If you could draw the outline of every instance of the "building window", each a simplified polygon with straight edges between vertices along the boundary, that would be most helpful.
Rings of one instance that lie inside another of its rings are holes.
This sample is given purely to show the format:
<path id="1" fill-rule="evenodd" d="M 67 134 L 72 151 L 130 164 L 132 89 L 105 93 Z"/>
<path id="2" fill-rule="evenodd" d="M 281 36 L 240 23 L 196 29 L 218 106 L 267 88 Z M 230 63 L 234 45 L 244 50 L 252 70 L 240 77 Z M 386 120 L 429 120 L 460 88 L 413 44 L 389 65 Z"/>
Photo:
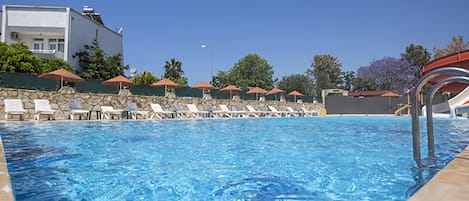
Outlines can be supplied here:
<path id="1" fill-rule="evenodd" d="M 43 48 L 44 44 L 43 39 L 35 38 L 34 37 L 33 50 L 43 50 Z"/>
<path id="2" fill-rule="evenodd" d="M 49 39 L 49 50 L 56 50 L 62 52 L 64 52 L 64 39 Z"/>
<path id="3" fill-rule="evenodd" d="M 49 50 L 56 50 L 57 48 L 57 39 L 49 39 Z"/>
<path id="4" fill-rule="evenodd" d="M 58 46 L 57 50 L 61 52 L 64 52 L 64 39 L 58 39 Z"/>

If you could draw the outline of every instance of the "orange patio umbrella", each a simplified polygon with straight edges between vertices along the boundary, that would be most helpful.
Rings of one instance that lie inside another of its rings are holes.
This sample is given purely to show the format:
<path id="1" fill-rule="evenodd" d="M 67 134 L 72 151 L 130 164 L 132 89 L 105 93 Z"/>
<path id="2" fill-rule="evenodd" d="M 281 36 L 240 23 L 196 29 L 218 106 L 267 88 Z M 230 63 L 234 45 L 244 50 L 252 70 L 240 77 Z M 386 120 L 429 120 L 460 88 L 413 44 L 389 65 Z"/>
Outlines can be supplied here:
<path id="1" fill-rule="evenodd" d="M 102 85 L 115 86 L 119 86 L 119 90 L 123 89 L 122 88 L 122 86 L 132 86 L 134 84 L 133 81 L 132 81 L 121 75 L 117 76 L 108 80 L 102 82 Z"/>
<path id="2" fill-rule="evenodd" d="M 391 110 L 391 97 L 400 97 L 401 95 L 397 93 L 390 91 L 387 92 L 381 95 L 383 97 L 388 97 L 388 112 L 392 111 Z"/>
<path id="3" fill-rule="evenodd" d="M 251 88 L 248 92 L 245 93 L 250 94 L 256 94 L 256 100 L 258 100 L 258 94 L 266 94 L 267 92 L 267 91 L 259 87 L 253 87 L 255 88 Z"/>
<path id="4" fill-rule="evenodd" d="M 294 102 L 296 102 L 296 97 L 299 96 L 303 96 L 305 95 L 295 90 L 287 94 L 289 96 L 294 96 Z"/>
<path id="5" fill-rule="evenodd" d="M 232 98 L 232 92 L 240 92 L 243 90 L 239 88 L 234 85 L 229 85 L 219 90 L 221 92 L 229 92 L 230 94 L 230 101 Z"/>
<path id="6" fill-rule="evenodd" d="M 77 75 L 70 72 L 62 68 L 60 69 L 39 75 L 38 77 L 41 78 L 51 79 L 60 81 L 60 85 L 62 89 L 63 86 L 63 81 L 78 82 L 83 81 L 83 79 Z"/>
<path id="7" fill-rule="evenodd" d="M 203 93 L 202 92 L 202 96 L 205 92 L 205 90 L 211 90 L 216 88 L 210 84 L 206 82 L 201 82 L 199 83 L 198 84 L 191 87 L 191 88 L 196 89 L 201 89 Z"/>
<path id="8" fill-rule="evenodd" d="M 267 95 L 269 95 L 274 94 L 275 96 L 275 100 L 277 100 L 277 94 L 279 93 L 283 93 L 287 92 L 283 90 L 278 88 L 274 88 L 268 92 L 267 91 Z"/>
<path id="9" fill-rule="evenodd" d="M 401 95 L 397 93 L 390 91 L 389 91 L 385 93 L 380 96 L 387 97 L 400 97 Z"/>
<path id="10" fill-rule="evenodd" d="M 152 84 L 151 86 L 157 87 L 161 87 L 164 86 L 165 88 L 165 94 L 166 96 L 167 88 L 170 87 L 172 88 L 179 87 L 179 85 L 171 80 L 167 78 L 165 78 L 161 80 Z"/>

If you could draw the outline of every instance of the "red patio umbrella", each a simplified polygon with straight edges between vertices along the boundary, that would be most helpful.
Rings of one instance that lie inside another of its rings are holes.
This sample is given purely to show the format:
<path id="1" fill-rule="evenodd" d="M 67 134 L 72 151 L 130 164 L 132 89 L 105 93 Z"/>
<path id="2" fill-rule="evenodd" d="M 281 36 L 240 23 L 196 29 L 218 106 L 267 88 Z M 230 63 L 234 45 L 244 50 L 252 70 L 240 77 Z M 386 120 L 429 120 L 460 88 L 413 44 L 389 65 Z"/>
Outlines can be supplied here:
<path id="1" fill-rule="evenodd" d="M 229 85 L 219 90 L 221 92 L 229 92 L 230 94 L 230 101 L 232 98 L 232 92 L 240 92 L 243 90 L 239 88 L 234 85 Z"/>
<path id="2" fill-rule="evenodd" d="M 123 89 L 122 88 L 122 86 L 132 86 L 134 84 L 133 81 L 132 81 L 121 75 L 117 76 L 108 80 L 102 82 L 103 85 L 114 86 L 119 86 L 119 90 Z"/>
<path id="3" fill-rule="evenodd" d="M 258 94 L 266 94 L 267 92 L 267 91 L 259 87 L 253 87 L 255 88 L 251 88 L 248 92 L 245 93 L 250 94 L 256 94 L 256 100 L 258 100 Z"/>
<path id="4" fill-rule="evenodd" d="M 157 87 L 161 87 L 164 86 L 165 88 L 165 94 L 166 96 L 167 88 L 168 87 L 174 88 L 179 87 L 179 85 L 171 80 L 167 78 L 165 78 L 161 80 L 152 84 L 151 86 Z"/>
<path id="5" fill-rule="evenodd" d="M 303 96 L 305 95 L 295 90 L 287 94 L 289 96 L 294 96 L 294 102 L 296 102 L 296 97 L 299 96 Z"/>
<path id="6" fill-rule="evenodd" d="M 39 75 L 38 77 L 43 78 L 56 80 L 60 81 L 61 87 L 62 89 L 63 85 L 63 81 L 78 82 L 84 81 L 83 80 L 83 79 L 77 75 L 70 72 L 62 68 L 60 69 Z"/>
<path id="7" fill-rule="evenodd" d="M 269 95 L 274 94 L 275 96 L 275 100 L 277 100 L 277 94 L 279 93 L 283 93 L 287 92 L 278 88 L 274 88 L 268 92 L 267 91 L 267 95 Z"/>

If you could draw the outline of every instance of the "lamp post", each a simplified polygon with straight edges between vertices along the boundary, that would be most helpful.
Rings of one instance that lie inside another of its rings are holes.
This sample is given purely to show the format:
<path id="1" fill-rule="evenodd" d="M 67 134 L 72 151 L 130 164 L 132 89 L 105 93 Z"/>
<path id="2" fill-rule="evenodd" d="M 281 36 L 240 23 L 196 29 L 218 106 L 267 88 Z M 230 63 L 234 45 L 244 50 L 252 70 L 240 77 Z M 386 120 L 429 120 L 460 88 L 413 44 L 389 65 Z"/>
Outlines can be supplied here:
<path id="1" fill-rule="evenodd" d="M 213 51 L 214 50 L 210 49 L 211 59 L 211 73 L 210 82 L 211 82 L 213 78 L 214 64 L 214 56 Z M 208 46 L 204 44 L 203 45 L 202 43 L 201 48 L 208 48 Z"/>

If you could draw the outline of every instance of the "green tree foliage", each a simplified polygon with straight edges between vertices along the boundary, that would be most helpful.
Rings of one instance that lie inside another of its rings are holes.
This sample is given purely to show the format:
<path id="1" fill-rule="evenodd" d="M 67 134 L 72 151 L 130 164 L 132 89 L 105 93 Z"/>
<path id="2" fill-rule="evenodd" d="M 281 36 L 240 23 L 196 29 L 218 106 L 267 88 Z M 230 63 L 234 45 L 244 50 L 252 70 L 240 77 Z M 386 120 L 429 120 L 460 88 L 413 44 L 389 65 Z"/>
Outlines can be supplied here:
<path id="1" fill-rule="evenodd" d="M 289 92 L 296 90 L 308 96 L 313 94 L 314 93 L 314 89 L 313 82 L 307 75 L 301 74 L 293 74 L 291 75 L 282 77 L 282 78 L 278 83 L 277 87 L 286 91 Z"/>
<path id="2" fill-rule="evenodd" d="M 188 85 L 188 78 L 186 77 L 182 77 L 174 81 L 180 86 L 183 87 L 187 87 Z"/>
<path id="3" fill-rule="evenodd" d="M 216 76 L 222 80 L 224 85 L 229 84 L 233 84 L 241 88 L 246 89 L 249 87 L 260 87 L 266 89 L 272 89 L 273 87 L 274 81 L 272 77 L 274 73 L 273 70 L 273 66 L 270 65 L 267 60 L 263 58 L 256 54 L 248 54 L 237 62 L 227 73 L 221 72 Z"/>
<path id="4" fill-rule="evenodd" d="M 421 68 L 428 62 L 429 62 L 431 58 L 431 54 L 429 53 L 427 49 L 420 45 L 409 44 L 411 45 L 407 46 L 404 53 L 401 53 L 401 58 L 406 60 L 412 65 L 420 69 Z"/>
<path id="5" fill-rule="evenodd" d="M 353 86 L 355 78 L 355 72 L 351 71 L 346 71 L 348 72 L 342 72 L 341 75 L 341 79 L 343 82 L 342 86 L 340 87 L 342 88 L 349 91 L 353 90 Z"/>
<path id="6" fill-rule="evenodd" d="M 378 89 L 378 86 L 371 78 L 367 77 L 363 77 L 365 78 L 358 77 L 353 80 L 353 91 L 357 91 L 355 92 L 362 91 L 373 91 Z"/>
<path id="7" fill-rule="evenodd" d="M 464 36 L 460 35 L 458 36 L 453 36 L 452 39 L 452 43 L 446 45 L 448 46 L 444 47 L 446 48 L 440 49 L 434 47 L 433 50 L 434 59 L 444 56 L 452 54 L 466 50 L 469 46 L 469 42 L 464 42 Z"/>
<path id="8" fill-rule="evenodd" d="M 69 71 L 74 72 L 73 68 L 66 62 L 61 59 L 41 59 L 36 57 L 36 55 L 29 50 L 28 47 L 23 44 L 18 43 L 10 44 L 10 45 L 0 42 L 0 67 L 2 72 L 16 72 L 32 74 L 40 74 L 63 68 Z"/>
<path id="9" fill-rule="evenodd" d="M 62 68 L 71 72 L 75 73 L 75 71 L 67 62 L 62 59 L 41 59 L 42 65 L 42 73 L 46 73 L 49 72 Z"/>
<path id="10" fill-rule="evenodd" d="M 33 74 L 38 74 L 42 73 L 41 65 L 41 61 L 37 58 L 35 54 L 30 51 L 26 45 L 18 43 L 8 45 L 1 42 L 0 49 L 0 63 L 2 72 L 17 72 Z"/>
<path id="11" fill-rule="evenodd" d="M 144 72 L 140 74 L 133 79 L 134 83 L 138 85 L 151 85 L 153 83 L 158 81 L 159 79 L 150 72 L 144 71 Z"/>
<path id="12" fill-rule="evenodd" d="M 225 87 L 230 84 L 229 82 L 227 73 L 222 71 L 219 71 L 217 75 L 213 76 L 211 81 L 210 82 L 214 87 L 220 89 L 224 87 Z"/>
<path id="13" fill-rule="evenodd" d="M 316 55 L 311 66 L 313 68 L 306 71 L 307 75 L 313 76 L 315 81 L 316 87 L 316 95 L 321 95 L 321 90 L 325 89 L 336 88 L 342 83 L 341 74 L 341 69 L 340 69 L 342 65 L 337 58 L 327 54 L 325 55 Z"/>
<path id="14" fill-rule="evenodd" d="M 184 71 L 182 69 L 182 62 L 179 61 L 174 58 L 173 58 L 168 61 L 165 62 L 164 69 L 165 70 L 164 74 L 164 78 L 167 78 L 175 82 L 181 86 L 188 86 L 188 80 L 187 78 L 182 76 L 184 73 Z"/>
<path id="15" fill-rule="evenodd" d="M 118 54 L 111 56 L 107 56 L 104 51 L 100 47 L 98 42 L 95 38 L 91 45 L 84 45 L 85 50 L 77 53 L 73 57 L 78 56 L 79 60 L 79 66 L 81 70 L 80 76 L 86 79 L 93 79 L 106 80 L 114 77 L 120 75 L 124 75 L 124 70 L 128 70 L 130 66 L 122 64 L 122 55 Z"/>

